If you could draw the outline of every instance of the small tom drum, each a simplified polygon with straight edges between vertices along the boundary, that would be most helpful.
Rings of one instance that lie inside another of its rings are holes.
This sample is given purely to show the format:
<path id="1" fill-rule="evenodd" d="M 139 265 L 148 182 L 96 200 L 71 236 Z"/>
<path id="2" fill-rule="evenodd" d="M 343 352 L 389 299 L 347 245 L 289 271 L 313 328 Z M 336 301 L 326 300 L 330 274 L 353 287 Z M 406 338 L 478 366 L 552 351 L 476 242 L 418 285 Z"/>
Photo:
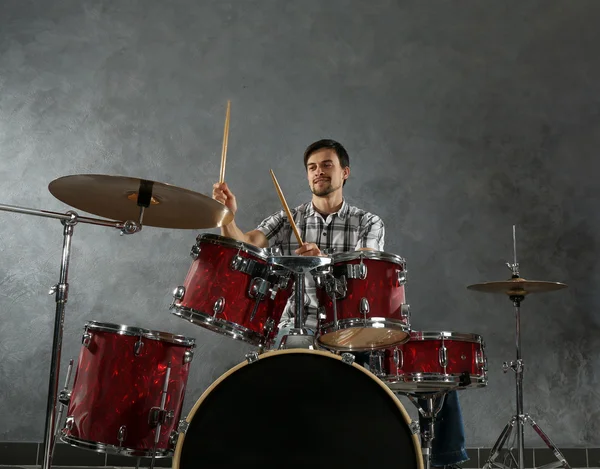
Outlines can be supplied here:
<path id="1" fill-rule="evenodd" d="M 410 312 L 405 300 L 406 264 L 404 259 L 396 255 L 379 251 L 356 251 L 344 253 L 334 254 L 331 266 L 313 274 L 317 288 L 317 296 L 319 304 L 318 317 L 319 321 L 317 338 L 319 345 L 325 348 L 338 351 L 361 351 L 387 347 L 408 341 L 410 330 Z"/>
<path id="2" fill-rule="evenodd" d="M 91 321 L 86 323 L 73 388 L 70 394 L 66 423 L 60 438 L 70 445 L 94 451 L 141 457 L 168 457 L 174 452 L 170 441 L 171 433 L 176 429 L 180 418 L 195 341 L 191 338 L 122 325 Z"/>
<path id="3" fill-rule="evenodd" d="M 194 259 L 182 286 L 177 287 L 174 292 L 174 301 L 170 308 L 172 313 L 195 324 L 221 334 L 255 345 L 270 345 L 276 336 L 279 322 L 287 302 L 292 293 L 293 282 L 289 271 L 276 270 L 267 264 L 268 254 L 266 250 L 222 236 L 210 234 L 204 234 L 197 237 L 197 242 L 192 248 L 191 255 Z"/>
<path id="4" fill-rule="evenodd" d="M 450 390 L 482 387 L 487 385 L 487 361 L 484 342 L 480 335 L 438 331 L 413 331 L 408 342 L 383 350 L 372 351 L 368 365 L 371 371 L 385 381 L 392 390 L 403 392 L 434 392 Z"/>

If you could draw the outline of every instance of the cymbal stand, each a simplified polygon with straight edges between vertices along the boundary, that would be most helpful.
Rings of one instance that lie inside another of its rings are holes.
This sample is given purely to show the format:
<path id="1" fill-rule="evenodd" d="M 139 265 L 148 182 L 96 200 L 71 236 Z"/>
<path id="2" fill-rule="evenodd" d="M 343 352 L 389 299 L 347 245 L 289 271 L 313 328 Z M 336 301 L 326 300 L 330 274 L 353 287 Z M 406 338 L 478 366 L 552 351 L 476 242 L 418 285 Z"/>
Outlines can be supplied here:
<path id="1" fill-rule="evenodd" d="M 289 256 L 273 256 L 268 258 L 268 264 L 282 267 L 292 272 L 295 278 L 295 306 L 294 327 L 289 330 L 287 335 L 282 338 L 279 349 L 300 348 L 305 348 L 310 349 L 314 348 L 314 338 L 305 327 L 304 309 L 305 281 L 306 274 L 317 268 L 322 267 L 331 263 L 331 258 L 327 257 Z"/>
<path id="2" fill-rule="evenodd" d="M 434 428 L 436 419 L 443 406 L 446 392 L 439 393 L 429 393 L 426 395 L 414 395 L 410 393 L 404 393 L 416 407 L 420 415 L 426 422 L 426 429 L 420 429 L 422 456 L 423 454 L 424 469 L 430 469 L 431 465 L 432 449 L 435 436 Z M 426 404 L 425 410 L 417 400 L 424 400 Z M 436 404 L 435 400 L 437 396 L 442 396 Z"/>
<path id="3" fill-rule="evenodd" d="M 49 294 L 55 294 L 56 307 L 49 381 L 45 428 L 44 432 L 42 469 L 50 469 L 55 441 L 54 429 L 55 425 L 55 412 L 57 404 L 58 387 L 65 309 L 68 298 L 68 272 L 71 250 L 71 243 L 75 225 L 80 222 L 102 226 L 107 226 L 119 229 L 122 234 L 133 234 L 141 230 L 141 225 L 133 221 L 121 222 L 85 217 L 79 217 L 76 212 L 70 211 L 65 214 L 16 206 L 0 204 L 0 210 L 49 218 L 59 219 L 63 225 L 63 245 L 59 278 L 59 282 L 50 289 Z"/>
<path id="4" fill-rule="evenodd" d="M 524 414 L 523 391 L 523 382 L 524 364 L 521 353 L 521 339 L 520 306 L 526 295 L 515 294 L 508 297 L 512 300 L 515 312 L 516 328 L 516 361 L 504 362 L 503 369 L 505 373 L 510 369 L 515 372 L 516 390 L 516 415 L 512 416 L 494 445 L 485 464 L 484 469 L 498 468 L 505 469 L 509 466 L 495 461 L 512 433 L 516 426 L 518 461 L 515 461 L 512 455 L 512 448 L 509 449 L 512 461 L 518 463 L 518 469 L 525 469 L 524 454 L 524 433 L 525 423 L 530 425 L 553 453 L 557 460 L 542 467 L 546 469 L 562 467 L 570 469 L 568 462 L 560 451 L 529 414 Z M 513 263 L 506 263 L 512 273 L 512 278 L 519 278 L 520 276 L 516 253 L 516 245 L 515 228 L 513 224 L 513 244 L 514 254 Z"/>

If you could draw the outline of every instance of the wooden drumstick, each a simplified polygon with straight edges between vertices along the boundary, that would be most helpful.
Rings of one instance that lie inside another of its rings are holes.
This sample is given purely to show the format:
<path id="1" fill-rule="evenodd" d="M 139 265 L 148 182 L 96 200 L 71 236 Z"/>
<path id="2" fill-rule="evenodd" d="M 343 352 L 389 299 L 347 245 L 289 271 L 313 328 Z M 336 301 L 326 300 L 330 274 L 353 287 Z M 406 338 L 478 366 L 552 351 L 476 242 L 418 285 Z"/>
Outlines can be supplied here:
<path id="1" fill-rule="evenodd" d="M 224 182 L 225 175 L 226 159 L 227 150 L 228 144 L 228 139 L 230 120 L 230 110 L 231 102 L 232 101 L 228 100 L 226 115 L 223 140 L 221 161 L 220 178 L 219 180 L 221 184 Z"/>
<path id="2" fill-rule="evenodd" d="M 273 171 L 274 170 L 270 170 L 270 173 L 277 192 L 280 200 L 282 204 L 294 233 L 299 244 L 299 246 L 304 246 L 299 232 L 287 203 L 283 194 Z"/>

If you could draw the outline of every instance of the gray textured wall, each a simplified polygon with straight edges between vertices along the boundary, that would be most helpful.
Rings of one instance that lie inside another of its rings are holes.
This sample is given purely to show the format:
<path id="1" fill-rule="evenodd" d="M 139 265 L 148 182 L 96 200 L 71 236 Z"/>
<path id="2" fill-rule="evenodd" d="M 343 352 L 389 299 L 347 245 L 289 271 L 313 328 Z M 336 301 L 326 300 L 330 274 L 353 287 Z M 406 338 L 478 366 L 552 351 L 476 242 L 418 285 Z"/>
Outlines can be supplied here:
<path id="1" fill-rule="evenodd" d="M 50 180 L 71 173 L 107 173 L 154 179 L 209 194 L 218 175 L 225 102 L 233 100 L 227 178 L 242 202 L 237 222 L 247 230 L 279 207 L 267 170 L 273 167 L 290 203 L 301 203 L 309 196 L 300 157 L 305 145 L 326 135 L 341 140 L 350 151 L 353 173 L 346 192 L 349 201 L 382 215 L 387 225 L 386 250 L 406 257 L 410 274 L 407 292 L 412 307 L 414 328 L 480 333 L 486 341 L 490 368 L 489 387 L 461 393 L 469 446 L 491 445 L 514 410 L 514 378 L 501 372 L 501 362 L 514 358 L 514 319 L 509 300 L 466 291 L 466 284 L 508 278 L 503 262 L 511 257 L 511 224 L 517 224 L 519 256 L 524 277 L 568 282 L 569 290 L 528 298 L 523 306 L 526 408 L 560 446 L 584 446 L 600 444 L 600 304 L 598 150 L 600 146 L 600 28 L 600 4 L 596 1 L 324 1 L 70 1 L 19 0 L 0 3 L 0 203 L 59 211 L 69 210 L 46 191 Z M 79 225 L 75 230 L 63 362 L 78 355 L 83 322 L 91 319 L 146 327 L 195 337 L 199 344 L 187 391 L 186 412 L 210 382 L 242 359 L 250 347 L 215 335 L 168 314 L 171 290 L 185 279 L 196 232 L 147 228 L 139 235 L 123 238 L 108 228 Z M 61 225 L 56 221 L 2 212 L 0 216 L 0 440 L 37 441 L 42 439 L 54 308 L 46 289 L 57 281 L 62 240 Z M 527 445 L 543 446 L 540 440 L 528 431 Z"/>

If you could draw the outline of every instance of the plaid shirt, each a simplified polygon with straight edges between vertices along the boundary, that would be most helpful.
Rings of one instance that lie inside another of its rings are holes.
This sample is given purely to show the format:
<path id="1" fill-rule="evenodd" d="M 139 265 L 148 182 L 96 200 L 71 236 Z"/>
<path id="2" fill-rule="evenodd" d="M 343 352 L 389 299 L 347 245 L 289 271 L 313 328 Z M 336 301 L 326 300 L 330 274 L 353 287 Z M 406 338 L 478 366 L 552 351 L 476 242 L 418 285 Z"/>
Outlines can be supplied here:
<path id="1" fill-rule="evenodd" d="M 323 253 L 329 255 L 341 252 L 353 251 L 359 248 L 371 248 L 383 252 L 385 231 L 384 223 L 378 216 L 350 205 L 344 200 L 342 206 L 338 212 L 330 214 L 325 218 L 315 210 L 311 201 L 290 210 L 303 241 L 315 243 Z M 299 246 L 285 212 L 281 210 L 262 221 L 256 229 L 265 234 L 269 242 L 269 247 L 279 247 L 283 255 L 292 255 Z M 311 328 L 316 325 L 316 309 L 318 305 L 316 297 L 316 290 L 312 276 L 307 274 L 306 281 L 305 305 L 307 309 L 307 327 Z M 282 316 L 282 323 L 291 321 L 293 314 L 293 294 Z"/>

